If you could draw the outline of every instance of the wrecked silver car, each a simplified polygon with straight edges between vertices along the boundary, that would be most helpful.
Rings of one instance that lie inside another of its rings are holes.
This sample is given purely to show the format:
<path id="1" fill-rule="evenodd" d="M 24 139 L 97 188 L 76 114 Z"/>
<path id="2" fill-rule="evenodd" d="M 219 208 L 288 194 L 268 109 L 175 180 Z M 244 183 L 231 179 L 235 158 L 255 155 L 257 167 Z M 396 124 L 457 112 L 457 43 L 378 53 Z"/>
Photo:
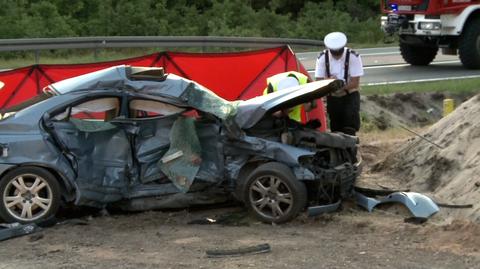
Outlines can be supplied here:
<path id="1" fill-rule="evenodd" d="M 54 83 L 44 89 L 44 93 L 22 104 L 2 112 L 0 123 L 0 217 L 9 222 L 35 222 L 55 215 L 61 203 L 99 207 L 114 206 L 134 211 L 164 208 L 175 208 L 222 202 L 233 196 L 244 203 L 261 221 L 282 223 L 293 218 L 306 207 L 334 203 L 341 199 L 352 195 L 354 182 L 361 170 L 356 155 L 358 138 L 338 133 L 322 133 L 283 117 L 274 116 L 274 112 L 322 97 L 342 86 L 342 81 L 330 80 L 315 82 L 244 101 L 228 102 L 199 84 L 172 74 L 165 74 L 161 68 L 117 66 Z"/>

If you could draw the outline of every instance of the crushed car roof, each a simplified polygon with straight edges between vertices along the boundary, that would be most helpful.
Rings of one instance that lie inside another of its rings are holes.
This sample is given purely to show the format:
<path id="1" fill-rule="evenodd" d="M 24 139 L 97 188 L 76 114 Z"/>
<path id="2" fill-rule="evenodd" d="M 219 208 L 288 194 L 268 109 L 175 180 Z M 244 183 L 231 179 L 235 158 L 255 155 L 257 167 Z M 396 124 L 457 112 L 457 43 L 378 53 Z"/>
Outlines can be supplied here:
<path id="1" fill-rule="evenodd" d="M 46 87 L 58 95 L 77 92 L 107 89 L 118 89 L 124 91 L 128 91 L 155 97 L 167 98 L 177 105 L 182 106 L 188 106 L 213 114 L 222 119 L 225 119 L 236 114 L 236 103 L 225 100 L 203 86 L 191 80 L 172 74 L 163 74 L 163 68 L 151 67 L 136 67 L 121 65 L 75 77 L 51 84 Z"/>
<path id="2" fill-rule="evenodd" d="M 173 74 L 159 74 L 156 76 L 150 76 L 151 80 L 145 79 L 136 79 L 132 74 L 135 67 L 121 65 L 104 69 L 86 74 L 63 80 L 52 84 L 46 87 L 52 90 L 57 94 L 64 94 L 79 91 L 112 88 L 118 88 L 155 95 L 165 96 L 166 95 L 179 98 L 193 81 L 183 78 Z M 141 69 L 145 72 L 155 70 L 164 70 L 160 68 L 147 67 Z"/>
<path id="3" fill-rule="evenodd" d="M 264 96 L 260 96 L 244 101 L 227 101 L 201 85 L 188 79 L 172 74 L 164 74 L 162 68 L 148 67 L 135 67 L 120 65 L 75 77 L 51 84 L 47 87 L 58 95 L 89 90 L 113 89 L 120 89 L 158 97 L 175 99 L 177 104 L 193 107 L 205 112 L 211 113 L 222 119 L 234 118 L 240 128 L 251 128 L 268 113 L 311 101 L 322 97 L 338 89 L 343 85 L 341 80 L 325 80 L 306 84 L 278 91 Z"/>

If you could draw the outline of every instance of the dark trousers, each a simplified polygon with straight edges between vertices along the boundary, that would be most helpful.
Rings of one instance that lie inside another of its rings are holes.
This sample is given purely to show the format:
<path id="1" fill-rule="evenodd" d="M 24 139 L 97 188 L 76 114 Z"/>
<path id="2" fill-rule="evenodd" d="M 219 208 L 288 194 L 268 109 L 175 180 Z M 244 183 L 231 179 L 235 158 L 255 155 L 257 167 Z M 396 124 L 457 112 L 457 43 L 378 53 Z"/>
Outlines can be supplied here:
<path id="1" fill-rule="evenodd" d="M 359 113 L 360 109 L 360 95 L 358 91 L 346 95 L 341 97 L 329 96 L 327 98 L 327 111 L 329 116 L 330 124 L 330 128 L 332 132 L 340 131 L 346 134 L 353 135 L 359 130 L 360 126 L 360 117 Z"/>

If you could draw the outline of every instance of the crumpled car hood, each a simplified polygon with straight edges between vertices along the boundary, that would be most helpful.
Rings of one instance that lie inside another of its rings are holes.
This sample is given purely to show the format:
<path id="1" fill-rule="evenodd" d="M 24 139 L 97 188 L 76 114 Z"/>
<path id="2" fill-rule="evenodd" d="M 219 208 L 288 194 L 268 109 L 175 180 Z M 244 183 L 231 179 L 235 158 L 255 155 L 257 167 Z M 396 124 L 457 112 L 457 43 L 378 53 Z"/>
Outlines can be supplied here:
<path id="1" fill-rule="evenodd" d="M 239 103 L 235 120 L 241 129 L 247 129 L 252 127 L 264 117 L 268 113 L 288 108 L 314 100 L 325 96 L 339 89 L 343 86 L 343 80 L 322 80 L 274 92 L 267 95 L 256 97 Z"/>

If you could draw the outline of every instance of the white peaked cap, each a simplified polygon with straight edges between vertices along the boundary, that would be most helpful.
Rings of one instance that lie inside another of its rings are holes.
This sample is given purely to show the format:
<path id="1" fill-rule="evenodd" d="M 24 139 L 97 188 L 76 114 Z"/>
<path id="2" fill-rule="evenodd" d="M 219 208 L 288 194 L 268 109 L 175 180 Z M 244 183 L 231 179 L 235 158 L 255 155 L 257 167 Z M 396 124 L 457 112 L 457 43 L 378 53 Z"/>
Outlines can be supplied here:
<path id="1" fill-rule="evenodd" d="M 327 48 L 333 50 L 337 50 L 342 48 L 345 47 L 345 46 L 347 42 L 347 38 L 345 34 L 341 32 L 334 32 L 327 34 L 324 39 L 324 43 Z"/>
<path id="2" fill-rule="evenodd" d="M 281 90 L 292 87 L 299 86 L 299 83 L 297 79 L 293 77 L 287 77 L 278 82 L 277 89 L 277 90 Z"/>

